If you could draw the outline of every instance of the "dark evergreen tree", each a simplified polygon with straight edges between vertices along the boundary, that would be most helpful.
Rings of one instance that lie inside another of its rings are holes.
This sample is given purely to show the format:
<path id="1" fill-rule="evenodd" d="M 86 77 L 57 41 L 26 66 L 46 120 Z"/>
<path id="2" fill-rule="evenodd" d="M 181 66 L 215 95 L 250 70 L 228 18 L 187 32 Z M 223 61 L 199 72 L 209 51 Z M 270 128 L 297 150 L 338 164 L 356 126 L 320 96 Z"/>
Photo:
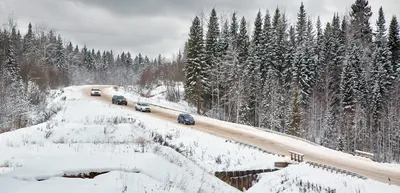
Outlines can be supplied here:
<path id="1" fill-rule="evenodd" d="M 214 106 L 218 104 L 220 99 L 219 92 L 220 87 L 219 83 L 221 79 L 219 72 L 219 62 L 221 55 L 219 47 L 219 39 L 220 33 L 217 15 L 215 9 L 212 9 L 207 27 L 207 31 L 205 43 L 205 65 L 208 75 L 210 76 L 211 90 L 210 96 L 206 97 L 210 98 L 203 102 L 211 102 L 207 108 L 214 108 Z"/>
<path id="2" fill-rule="evenodd" d="M 30 22 L 28 26 L 28 31 L 24 38 L 23 48 L 23 52 L 27 54 L 31 54 L 34 53 L 35 49 L 35 37 L 32 30 L 32 26 Z"/>
<path id="3" fill-rule="evenodd" d="M 293 78 L 293 82 L 292 86 L 293 90 L 293 98 L 290 125 L 291 127 L 295 126 L 297 128 L 290 128 L 292 134 L 294 134 L 297 136 L 304 134 L 304 131 L 299 130 L 303 124 L 303 118 L 305 105 L 307 104 L 308 95 L 310 94 L 311 72 L 310 68 L 313 68 L 312 64 L 310 61 L 313 55 L 309 55 L 311 47 L 307 47 L 312 43 L 308 41 L 311 32 L 308 26 L 307 15 L 303 4 L 302 2 L 297 16 L 296 31 L 296 51 L 294 57 L 293 70 L 292 68 Z M 301 121 L 295 123 L 292 121 Z M 300 118 L 297 117 L 300 116 Z"/>
<path id="4" fill-rule="evenodd" d="M 193 21 L 190 31 L 189 36 L 188 45 L 187 62 L 185 68 L 185 90 L 186 96 L 189 102 L 196 104 L 198 113 L 202 113 L 203 106 L 204 100 L 204 95 L 208 92 L 208 87 L 207 70 L 209 69 L 203 60 L 204 60 L 204 56 L 203 29 L 201 28 L 200 19 L 196 16 Z"/>
<path id="5" fill-rule="evenodd" d="M 59 35 L 57 39 L 57 46 L 55 54 L 55 64 L 58 69 L 62 71 L 66 70 L 67 68 L 67 63 L 65 54 L 65 50 L 64 48 L 62 39 L 60 35 Z"/>
<path id="6" fill-rule="evenodd" d="M 249 49 L 249 56 L 243 73 L 247 74 L 246 75 L 246 87 L 245 96 L 248 98 L 245 100 L 247 103 L 245 109 L 246 115 L 245 117 L 247 124 L 258 126 L 259 124 L 259 119 L 258 115 L 260 102 L 261 98 L 260 97 L 261 86 L 260 75 L 260 66 L 263 60 L 263 42 L 262 25 L 263 25 L 261 13 L 259 10 L 254 23 L 254 29 Z"/>
<path id="7" fill-rule="evenodd" d="M 305 39 L 306 35 L 307 27 L 307 17 L 303 2 L 301 2 L 300 10 L 299 11 L 297 15 L 296 32 L 296 41 L 297 45 L 301 45 Z"/>
<path id="8" fill-rule="evenodd" d="M 378 19 L 376 23 L 377 29 L 375 33 L 374 50 L 372 58 L 373 58 L 373 66 L 371 70 L 371 98 L 372 128 L 373 135 L 371 135 L 372 141 L 374 141 L 372 149 L 375 153 L 379 153 L 379 146 L 382 141 L 383 135 L 382 127 L 380 125 L 380 121 L 386 113 L 384 102 L 390 89 L 389 88 L 393 81 L 392 73 L 391 57 L 392 55 L 388 46 L 387 42 L 384 12 L 383 11 L 382 6 L 379 10 L 379 14 Z"/>
<path id="9" fill-rule="evenodd" d="M 247 23 L 244 17 L 243 16 L 240 23 L 240 27 L 238 37 L 238 60 L 240 66 L 243 67 L 242 70 L 245 66 L 245 62 L 247 61 L 249 54 L 249 48 L 250 42 L 248 33 L 247 28 Z"/>
<path id="10" fill-rule="evenodd" d="M 11 85 L 13 90 L 19 90 L 24 87 L 23 86 L 22 78 L 20 74 L 21 69 L 16 60 L 16 57 L 13 45 L 12 46 L 11 39 L 10 38 L 10 42 L 9 47 L 7 53 L 7 57 L 5 63 L 6 72 L 8 83 L 9 84 Z"/>
<path id="11" fill-rule="evenodd" d="M 246 80 L 245 79 L 247 74 L 245 74 L 245 69 L 247 69 L 246 62 L 248 60 L 249 54 L 249 48 L 250 42 L 248 33 L 247 28 L 247 23 L 244 17 L 243 16 L 240 22 L 238 38 L 237 43 L 237 63 L 238 61 L 237 67 L 240 73 L 238 75 L 238 87 L 236 95 L 237 106 L 236 111 L 236 115 L 235 117 L 236 123 L 247 124 L 249 123 L 246 120 L 248 115 L 247 114 L 247 104 L 244 99 L 247 99 L 246 95 L 245 84 Z"/>
<path id="12" fill-rule="evenodd" d="M 369 20 L 372 15 L 371 7 L 370 6 L 368 1 L 366 0 L 356 0 L 354 4 L 352 4 L 351 9 L 350 15 L 351 19 L 351 28 L 352 34 L 354 39 L 360 40 L 363 46 L 369 45 L 372 41 L 372 28 L 371 28 Z"/>
<path id="13" fill-rule="evenodd" d="M 398 74 L 398 73 L 400 70 L 400 44 L 399 25 L 396 16 L 393 16 L 390 23 L 388 38 L 388 43 L 389 49 L 392 55 L 391 62 L 391 69 L 388 71 L 392 72 L 391 76 L 394 78 L 397 78 Z"/>
<path id="14" fill-rule="evenodd" d="M 236 15 L 236 13 L 235 11 L 232 15 L 232 17 L 229 29 L 230 40 L 232 45 L 232 49 L 235 50 L 237 50 L 237 44 L 238 38 L 239 26 Z"/>
<path id="15" fill-rule="evenodd" d="M 349 47 L 347 56 L 343 66 L 340 85 L 341 101 L 344 122 L 342 126 L 341 136 L 339 140 L 343 143 L 345 151 L 353 152 L 355 147 L 354 144 L 355 125 L 357 106 L 360 105 L 361 100 L 359 88 L 360 88 L 360 84 L 361 74 L 360 69 L 362 61 L 362 53 L 361 48 L 358 47 L 354 39 L 351 43 Z"/>

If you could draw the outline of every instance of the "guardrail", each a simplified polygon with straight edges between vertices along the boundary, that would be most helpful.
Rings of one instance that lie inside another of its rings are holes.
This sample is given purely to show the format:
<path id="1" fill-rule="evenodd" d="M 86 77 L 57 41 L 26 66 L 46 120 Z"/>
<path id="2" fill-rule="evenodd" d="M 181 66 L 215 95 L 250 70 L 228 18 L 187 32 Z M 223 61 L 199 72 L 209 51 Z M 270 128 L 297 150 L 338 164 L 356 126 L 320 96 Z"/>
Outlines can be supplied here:
<path id="1" fill-rule="evenodd" d="M 292 151 L 289 151 L 290 155 L 292 161 L 301 162 L 305 161 L 304 160 L 304 154 Z"/>
<path id="2" fill-rule="evenodd" d="M 313 162 L 309 161 L 306 161 L 305 163 L 315 168 L 320 168 L 327 171 L 331 171 L 331 173 L 339 173 L 354 177 L 355 177 L 366 180 L 367 178 L 356 173 L 345 170 L 330 166 Z M 280 154 L 276 154 L 265 150 L 261 148 L 251 145 L 245 143 L 228 140 L 225 141 L 227 142 L 237 144 L 253 149 L 255 149 L 268 154 L 275 155 L 281 157 L 285 157 L 285 155 Z M 304 162 L 304 155 L 304 154 L 292 151 L 288 151 L 291 155 L 291 160 L 298 162 Z"/>
<path id="3" fill-rule="evenodd" d="M 339 174 L 344 174 L 348 176 L 356 177 L 361 179 L 366 180 L 367 178 L 356 173 L 345 170 L 330 166 L 313 162 L 309 161 L 307 161 L 306 164 L 308 164 L 314 168 L 321 168 L 322 170 L 331 171 L 329 172 Z"/>

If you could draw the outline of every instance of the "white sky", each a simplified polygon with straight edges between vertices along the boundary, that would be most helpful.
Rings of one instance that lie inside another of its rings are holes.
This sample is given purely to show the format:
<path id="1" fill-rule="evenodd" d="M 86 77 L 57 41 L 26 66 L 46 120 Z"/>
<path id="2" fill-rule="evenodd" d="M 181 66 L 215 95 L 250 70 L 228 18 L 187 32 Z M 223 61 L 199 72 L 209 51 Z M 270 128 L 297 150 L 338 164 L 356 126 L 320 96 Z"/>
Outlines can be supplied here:
<path id="1" fill-rule="evenodd" d="M 182 48 L 187 36 L 191 22 L 195 15 L 203 12 L 208 15 L 212 7 L 217 8 L 217 13 L 229 18 L 232 12 L 236 10 L 238 17 L 245 16 L 251 26 L 259 8 L 264 15 L 266 8 L 272 14 L 277 6 L 284 10 L 293 23 L 300 5 L 301 0 L 283 0 L 277 1 L 269 0 L 150 0 L 0 0 L 0 23 L 4 24 L 11 13 L 17 20 L 21 32 L 25 32 L 29 21 L 36 25 L 43 25 L 50 29 L 54 29 L 66 39 L 80 45 L 86 44 L 90 48 L 112 50 L 116 53 L 129 50 L 132 54 L 143 53 L 153 58 L 160 54 L 168 56 L 177 53 L 178 49 Z M 330 20 L 334 12 L 344 15 L 354 0 L 303 0 L 307 13 L 315 19 L 319 14 L 323 22 Z M 383 6 L 388 24 L 393 14 L 400 15 L 400 0 L 369 0 L 370 4 L 374 13 L 371 23 L 374 27 L 377 13 L 379 6 Z"/>

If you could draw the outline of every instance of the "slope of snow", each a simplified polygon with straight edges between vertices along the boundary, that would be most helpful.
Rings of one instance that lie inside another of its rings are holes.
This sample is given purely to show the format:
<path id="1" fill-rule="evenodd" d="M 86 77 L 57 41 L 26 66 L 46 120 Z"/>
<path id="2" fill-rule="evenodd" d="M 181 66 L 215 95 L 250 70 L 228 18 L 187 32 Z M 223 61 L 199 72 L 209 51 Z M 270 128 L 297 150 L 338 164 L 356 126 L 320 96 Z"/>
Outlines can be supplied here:
<path id="1" fill-rule="evenodd" d="M 256 193 L 265 191 L 270 192 L 292 193 L 313 192 L 325 192 L 324 189 L 336 190 L 336 192 L 356 193 L 358 192 L 373 193 L 380 192 L 395 193 L 400 191 L 400 187 L 396 186 L 392 186 L 371 180 L 364 180 L 344 175 L 345 174 L 333 174 L 327 171 L 313 168 L 306 164 L 295 165 L 290 166 L 273 174 L 263 174 L 259 182 L 249 190 L 249 193 Z M 317 190 L 317 186 L 322 189 L 321 191 Z M 314 184 L 314 190 L 312 189 Z"/>
<path id="2" fill-rule="evenodd" d="M 111 189 L 120 189 L 126 186 L 135 188 L 135 192 L 141 192 L 145 189 L 150 192 L 197 192 L 200 188 L 205 192 L 238 192 L 234 188 L 212 176 L 214 170 L 231 169 L 247 169 L 272 168 L 275 160 L 283 159 L 254 151 L 247 151 L 238 145 L 227 143 L 222 139 L 193 130 L 188 130 L 177 124 L 172 124 L 162 120 L 149 117 L 144 114 L 127 110 L 120 106 L 100 102 L 83 95 L 80 91 L 80 87 L 65 88 L 65 93 L 53 101 L 53 105 L 60 105 L 62 109 L 54 118 L 45 123 L 0 135 L 0 186 L 3 193 L 25 192 L 33 189 L 39 192 L 54 192 L 54 187 L 77 183 L 72 189 L 67 188 L 64 192 L 106 192 Z M 184 153 L 180 154 L 168 147 L 154 143 L 150 138 L 155 133 L 165 136 L 170 144 L 178 146 Z M 62 178 L 63 175 L 76 174 L 88 172 L 105 172 L 110 171 L 91 180 Z M 115 179 L 112 183 L 104 184 L 106 179 Z M 118 181 L 126 181 L 124 185 Z M 140 181 L 144 185 L 137 186 Z M 65 96 L 67 100 L 60 100 Z M 249 163 L 244 166 L 240 163 Z M 45 180 L 39 182 L 35 180 Z"/>
<path id="3" fill-rule="evenodd" d="M 228 143 L 223 139 L 167 121 L 149 116 L 145 113 L 135 112 L 120 106 L 103 103 L 81 93 L 82 87 L 70 87 L 65 89 L 64 93 L 55 99 L 51 105 L 59 105 L 62 110 L 48 122 L 8 133 L 0 134 L 0 181 L 1 193 L 35 192 L 65 192 L 92 192 L 96 193 L 125 192 L 240 192 L 212 175 L 214 171 L 233 170 L 267 169 L 273 167 L 275 161 L 283 161 L 289 159 L 268 154 L 236 144 Z M 334 174 L 302 164 L 290 166 L 277 172 L 260 175 L 260 181 L 248 192 L 296 192 L 299 188 L 300 181 L 309 182 L 334 189 L 338 192 L 375 192 L 379 190 L 390 193 L 400 192 L 399 187 L 368 180 L 363 180 L 338 174 Z M 82 172 L 109 172 L 90 179 L 63 178 L 64 175 L 76 175 Z M 157 143 L 153 139 L 155 135 L 161 136 L 173 148 Z M 61 99 L 66 96 L 66 100 Z"/>

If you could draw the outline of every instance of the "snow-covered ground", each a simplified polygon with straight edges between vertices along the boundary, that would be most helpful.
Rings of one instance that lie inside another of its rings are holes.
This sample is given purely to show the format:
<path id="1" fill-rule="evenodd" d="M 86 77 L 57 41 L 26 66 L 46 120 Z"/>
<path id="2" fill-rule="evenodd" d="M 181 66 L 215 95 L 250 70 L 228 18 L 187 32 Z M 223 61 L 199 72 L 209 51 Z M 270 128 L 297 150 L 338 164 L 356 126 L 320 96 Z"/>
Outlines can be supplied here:
<path id="1" fill-rule="evenodd" d="M 240 192 L 234 188 L 213 176 L 213 171 L 230 170 L 265 169 L 272 168 L 275 161 L 282 161 L 288 159 L 268 154 L 232 143 L 228 143 L 223 139 L 156 118 L 115 105 L 105 103 L 82 95 L 81 87 L 71 87 L 64 89 L 64 93 L 55 99 L 51 105 L 60 106 L 62 110 L 46 123 L 8 133 L 0 134 L 0 193 L 63 192 L 91 192 L 95 193 L 128 192 Z M 327 188 L 334 189 L 338 192 L 369 192 L 374 193 L 378 190 L 387 193 L 400 193 L 400 187 L 392 186 L 371 180 L 364 180 L 332 173 L 313 168 L 305 164 L 291 166 L 276 172 L 261 175 L 260 181 L 247 192 L 303 192 L 298 189 L 304 188 L 303 183 L 309 182 Z M 64 175 L 75 175 L 89 172 L 109 172 L 90 179 L 65 178 Z M 178 109 L 186 109 L 183 103 L 172 106 Z M 160 145 L 160 139 L 165 140 L 170 145 Z M 160 102 L 161 106 L 169 103 Z M 317 190 L 305 192 L 322 192 Z M 67 100 L 60 100 L 65 96 Z"/>

